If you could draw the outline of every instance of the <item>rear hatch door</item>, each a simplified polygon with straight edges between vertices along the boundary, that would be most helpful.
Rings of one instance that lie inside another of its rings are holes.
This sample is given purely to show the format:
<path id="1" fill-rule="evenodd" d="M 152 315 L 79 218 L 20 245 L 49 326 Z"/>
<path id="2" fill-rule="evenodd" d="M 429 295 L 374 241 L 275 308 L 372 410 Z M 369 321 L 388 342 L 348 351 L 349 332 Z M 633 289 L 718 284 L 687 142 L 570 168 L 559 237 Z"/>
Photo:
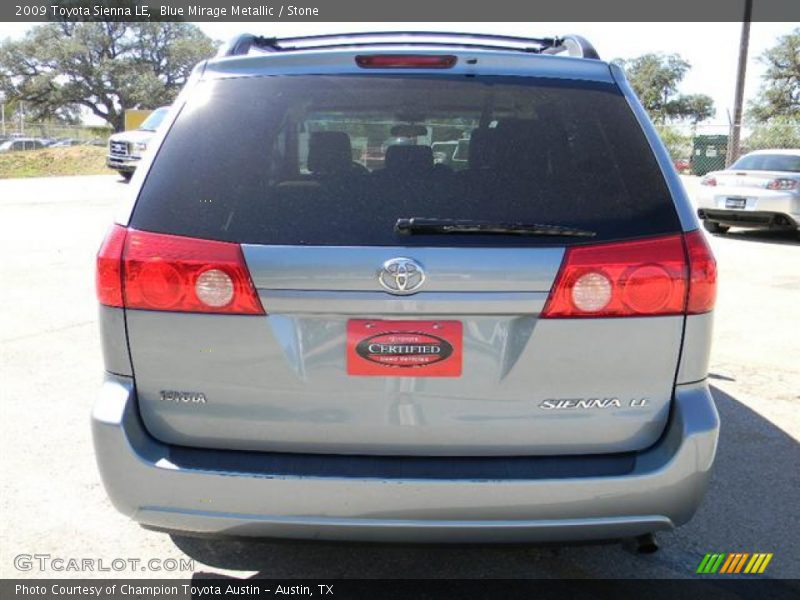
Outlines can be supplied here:
<path id="1" fill-rule="evenodd" d="M 538 78 L 472 77 L 403 77 L 385 75 L 258 77 L 205 82 L 172 127 L 148 175 L 129 225 L 136 230 L 238 243 L 266 314 L 254 316 L 127 309 L 127 326 L 141 414 L 150 433 L 166 442 L 188 446 L 296 452 L 467 456 L 607 453 L 637 450 L 652 444 L 663 431 L 669 411 L 682 334 L 683 317 L 540 319 L 568 247 L 674 234 L 681 229 L 661 173 L 625 99 L 613 84 Z M 557 225 L 591 232 L 593 236 L 500 233 L 402 233 L 397 220 L 411 217 Z M 433 165 L 432 142 L 468 138 L 470 158 L 462 165 Z M 407 135 L 399 150 L 379 146 L 400 132 Z M 383 164 L 375 166 L 374 155 L 385 151 Z"/>

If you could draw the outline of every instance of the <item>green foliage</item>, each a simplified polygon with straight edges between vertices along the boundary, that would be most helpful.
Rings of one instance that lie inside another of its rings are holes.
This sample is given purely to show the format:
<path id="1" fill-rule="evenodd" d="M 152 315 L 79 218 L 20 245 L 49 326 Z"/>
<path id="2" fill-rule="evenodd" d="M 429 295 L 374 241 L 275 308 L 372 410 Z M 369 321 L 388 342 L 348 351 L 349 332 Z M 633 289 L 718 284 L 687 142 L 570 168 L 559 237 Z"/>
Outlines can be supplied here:
<path id="1" fill-rule="evenodd" d="M 704 94 L 684 95 L 678 93 L 678 86 L 691 67 L 690 63 L 677 54 L 665 54 L 649 53 L 633 59 L 625 60 L 618 59 L 614 61 L 625 69 L 628 80 L 653 121 L 662 124 L 672 120 L 686 121 L 697 123 L 713 116 L 715 111 L 712 98 Z"/>
<path id="2" fill-rule="evenodd" d="M 800 120 L 800 27 L 787 35 L 781 36 L 775 46 L 764 52 L 760 59 L 767 67 L 762 79 L 762 86 L 758 96 L 750 105 L 748 113 L 752 119 L 761 122 L 776 117 L 793 117 Z"/>
<path id="3" fill-rule="evenodd" d="M 681 133 L 678 128 L 667 125 L 657 125 L 656 128 L 662 141 L 666 147 L 672 159 L 687 158 L 691 156 L 692 152 L 692 137 Z"/>
<path id="4" fill-rule="evenodd" d="M 123 112 L 125 108 L 154 108 L 172 102 L 196 63 L 214 53 L 214 43 L 194 25 L 177 22 L 60 22 L 40 25 L 31 29 L 22 40 L 0 43 L 0 89 L 6 93 L 10 102 L 23 101 L 27 115 L 32 118 L 74 120 L 78 106 L 87 109 L 119 130 L 123 128 Z"/>
<path id="5" fill-rule="evenodd" d="M 710 96 L 702 94 L 693 94 L 689 95 L 681 95 L 667 102 L 665 109 L 666 114 L 670 117 L 679 120 L 684 120 L 696 124 L 713 116 L 715 112 L 713 100 Z"/>
<path id="6" fill-rule="evenodd" d="M 781 116 L 757 125 L 743 143 L 748 151 L 760 149 L 781 148 L 800 148 L 800 121 L 794 117 Z"/>
<path id="7" fill-rule="evenodd" d="M 67 148 L 50 148 L 28 151 L 8 152 L 0 154 L 0 179 L 8 178 L 106 174 L 113 173 L 105 164 L 106 149 L 102 147 L 88 146 L 76 146 Z"/>

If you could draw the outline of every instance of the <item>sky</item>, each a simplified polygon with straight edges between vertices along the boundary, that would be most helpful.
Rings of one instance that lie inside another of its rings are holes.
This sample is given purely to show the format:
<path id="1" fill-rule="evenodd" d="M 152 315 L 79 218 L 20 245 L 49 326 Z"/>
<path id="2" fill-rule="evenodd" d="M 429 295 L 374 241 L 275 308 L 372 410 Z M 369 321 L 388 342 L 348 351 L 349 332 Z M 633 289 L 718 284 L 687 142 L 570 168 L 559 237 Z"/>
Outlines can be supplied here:
<path id="1" fill-rule="evenodd" d="M 537 37 L 543 37 L 572 33 L 583 35 L 591 41 L 603 59 L 632 58 L 648 52 L 678 53 L 693 65 L 679 88 L 681 93 L 703 93 L 713 97 L 717 113 L 709 124 L 728 124 L 728 110 L 732 113 L 741 23 L 492 23 L 435 23 L 417 22 L 395 23 L 351 23 L 197 22 L 197 26 L 214 39 L 225 40 L 239 33 L 247 32 L 276 37 L 336 32 L 424 30 L 478 32 Z M 744 101 L 754 98 L 758 91 L 764 67 L 757 58 L 768 48 L 775 44 L 778 37 L 800 27 L 800 23 L 752 23 Z M 19 37 L 35 24 L 0 22 L 0 38 Z"/>

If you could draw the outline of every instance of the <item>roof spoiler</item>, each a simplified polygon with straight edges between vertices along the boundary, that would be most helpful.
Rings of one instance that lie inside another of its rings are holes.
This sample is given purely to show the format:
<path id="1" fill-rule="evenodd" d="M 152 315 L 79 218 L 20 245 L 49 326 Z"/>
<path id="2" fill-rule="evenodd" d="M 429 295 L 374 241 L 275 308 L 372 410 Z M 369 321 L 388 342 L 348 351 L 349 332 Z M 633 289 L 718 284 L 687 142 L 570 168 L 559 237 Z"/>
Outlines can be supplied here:
<path id="1" fill-rule="evenodd" d="M 282 38 L 258 36 L 246 33 L 235 37 L 221 47 L 217 54 L 218 57 L 242 56 L 253 50 L 264 52 L 285 52 L 347 47 L 363 47 L 377 45 L 402 46 L 417 45 L 449 47 L 458 46 L 469 48 L 512 50 L 529 53 L 554 55 L 566 53 L 567 56 L 590 59 L 599 59 L 599 55 L 591 43 L 580 35 L 570 35 L 548 38 L 531 38 L 486 34 L 400 31 L 398 32 L 375 32 L 345 33 Z"/>

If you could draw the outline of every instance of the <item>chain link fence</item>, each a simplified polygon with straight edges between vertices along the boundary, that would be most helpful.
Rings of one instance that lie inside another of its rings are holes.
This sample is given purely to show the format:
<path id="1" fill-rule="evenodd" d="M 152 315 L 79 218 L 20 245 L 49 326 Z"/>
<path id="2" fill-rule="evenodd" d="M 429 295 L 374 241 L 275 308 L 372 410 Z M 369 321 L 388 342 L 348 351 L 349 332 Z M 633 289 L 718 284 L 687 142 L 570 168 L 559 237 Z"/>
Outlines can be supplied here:
<path id="1" fill-rule="evenodd" d="M 102 127 L 92 127 L 80 125 L 68 125 L 61 123 L 39 122 L 28 122 L 16 120 L 8 120 L 0 124 L 0 142 L 15 139 L 31 139 L 41 141 L 45 147 L 57 143 L 61 145 L 89 145 L 106 146 L 109 137 L 113 132 L 112 128 Z"/>
<path id="2" fill-rule="evenodd" d="M 725 167 L 731 128 L 727 123 L 713 123 L 694 126 L 687 124 L 663 124 L 656 127 L 674 162 L 679 171 L 699 175 Z M 3 123 L 0 129 L 0 142 L 20 138 L 40 140 L 43 146 L 60 145 L 90 145 L 105 146 L 113 130 L 106 127 L 93 127 L 43 122 L 22 122 L 16 120 Z M 762 123 L 743 125 L 741 136 L 741 154 L 760 149 L 800 149 L 800 120 L 790 118 L 781 118 Z"/>
<path id="3" fill-rule="evenodd" d="M 680 124 L 657 125 L 657 129 L 675 164 L 679 171 L 696 175 L 703 175 L 711 171 L 726 168 L 728 145 L 732 128 L 727 124 L 714 123 L 695 126 Z M 800 149 L 800 120 L 788 118 L 781 118 L 762 123 L 746 124 L 742 126 L 740 155 L 756 150 L 765 149 Z"/>

